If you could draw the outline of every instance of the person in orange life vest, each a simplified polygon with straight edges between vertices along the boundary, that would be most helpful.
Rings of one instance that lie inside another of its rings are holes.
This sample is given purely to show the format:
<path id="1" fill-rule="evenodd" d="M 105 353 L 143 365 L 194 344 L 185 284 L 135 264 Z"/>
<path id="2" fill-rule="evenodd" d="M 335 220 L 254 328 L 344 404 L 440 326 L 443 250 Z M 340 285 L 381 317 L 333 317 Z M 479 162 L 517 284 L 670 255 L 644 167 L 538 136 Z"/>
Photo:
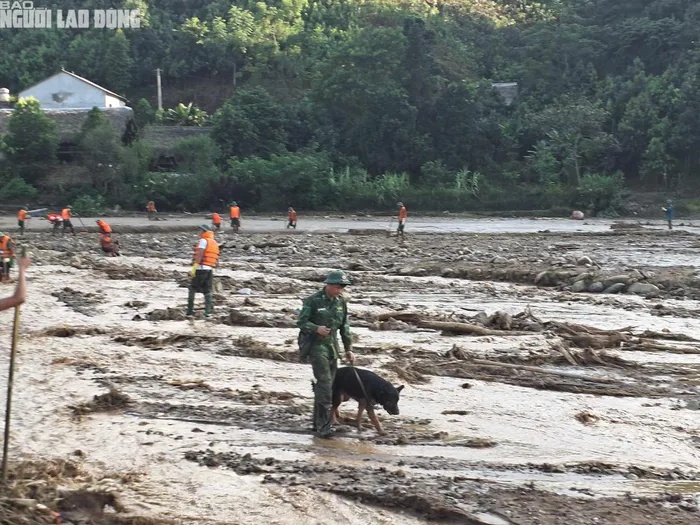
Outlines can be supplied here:
<path id="1" fill-rule="evenodd" d="M 68 206 L 62 210 L 61 213 L 62 222 L 63 226 L 62 231 L 62 235 L 66 234 L 65 233 L 66 229 L 70 228 L 73 235 L 76 235 L 71 220 L 72 215 L 71 212 L 72 206 Z"/>
<path id="2" fill-rule="evenodd" d="M 220 230 L 221 224 L 222 224 L 222 220 L 221 216 L 217 213 L 212 213 L 212 217 L 211 218 L 213 227 L 217 229 L 215 230 Z"/>
<path id="3" fill-rule="evenodd" d="M 109 256 L 112 257 L 120 256 L 119 249 L 119 241 L 112 241 L 111 233 L 101 233 L 100 238 L 100 243 L 102 251 Z"/>
<path id="4" fill-rule="evenodd" d="M 0 281 L 10 281 L 10 269 L 12 268 L 15 257 L 15 244 L 10 236 L 0 232 L 0 262 L 2 263 L 0 267 Z"/>
<path id="5" fill-rule="evenodd" d="M 49 213 L 51 214 L 47 215 L 47 220 L 53 225 L 52 236 L 55 236 L 57 233 L 61 224 L 62 224 L 63 220 L 60 214 L 54 213 Z"/>
<path id="6" fill-rule="evenodd" d="M 156 214 L 157 212 L 154 201 L 150 200 L 152 201 L 148 201 L 147 206 L 147 210 L 148 220 L 155 220 Z"/>
<path id="7" fill-rule="evenodd" d="M 31 218 L 28 211 L 28 207 L 24 205 L 19 211 L 17 216 L 20 236 L 23 236 L 25 227 L 25 221 Z"/>
<path id="8" fill-rule="evenodd" d="M 100 231 L 101 234 L 111 234 L 112 232 L 110 225 L 101 219 L 97 219 L 96 222 Z"/>
<path id="9" fill-rule="evenodd" d="M 19 272 L 17 284 L 13 295 L 5 298 L 0 299 L 0 311 L 6 310 L 20 305 L 26 301 L 26 286 L 25 271 L 30 265 L 30 257 L 21 257 L 18 261 Z"/>
<path id="10" fill-rule="evenodd" d="M 297 214 L 295 210 L 291 207 L 289 207 L 288 210 L 288 220 L 287 229 L 291 227 L 295 229 L 296 229 L 297 221 Z"/>
<path id="11" fill-rule="evenodd" d="M 240 227 L 240 222 L 241 214 L 240 209 L 236 201 L 233 201 L 230 206 L 230 220 L 231 226 L 236 232 Z"/>
<path id="12" fill-rule="evenodd" d="M 407 217 L 407 211 L 405 207 L 401 201 L 398 204 L 399 209 L 398 222 L 397 236 L 399 235 L 404 236 L 404 230 L 405 224 Z"/>
<path id="13" fill-rule="evenodd" d="M 198 228 L 202 231 L 199 240 L 194 249 L 194 258 L 190 282 L 186 316 L 194 316 L 194 302 L 196 293 L 200 293 L 204 294 L 205 302 L 205 317 L 210 317 L 213 311 L 213 298 L 212 294 L 213 280 L 213 271 L 217 264 L 219 256 L 219 244 L 215 241 L 213 231 L 205 223 Z"/>

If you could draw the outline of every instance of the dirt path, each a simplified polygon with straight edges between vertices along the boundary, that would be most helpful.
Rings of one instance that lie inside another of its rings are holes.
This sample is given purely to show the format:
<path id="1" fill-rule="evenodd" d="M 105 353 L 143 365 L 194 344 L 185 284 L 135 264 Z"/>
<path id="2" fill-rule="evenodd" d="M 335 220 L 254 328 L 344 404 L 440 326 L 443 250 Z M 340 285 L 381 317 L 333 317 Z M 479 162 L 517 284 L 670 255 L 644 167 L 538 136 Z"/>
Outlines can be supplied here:
<path id="1" fill-rule="evenodd" d="M 700 287 L 695 276 L 697 237 L 691 232 L 639 229 L 599 232 L 413 235 L 403 244 L 385 235 L 246 233 L 228 239 L 217 278 L 216 311 L 213 319 L 185 321 L 186 277 L 194 234 L 181 232 L 121 233 L 125 258 L 102 258 L 95 233 L 62 238 L 31 232 L 25 238 L 36 259 L 30 271 L 31 298 L 22 311 L 22 341 L 15 386 L 13 457 L 26 460 L 69 461 L 76 471 L 55 484 L 75 490 L 93 490 L 116 497 L 119 523 L 140 524 L 135 516 L 198 524 L 386 523 L 587 524 L 697 523 L 700 491 L 700 331 Z M 319 442 L 310 434 L 311 369 L 296 362 L 294 322 L 303 297 L 317 289 L 325 273 L 334 267 L 348 270 L 355 284 L 349 289 L 351 319 L 360 364 L 405 387 L 398 417 L 379 413 L 389 435 L 378 436 L 367 421 L 361 435 L 349 425 L 355 404 L 342 405 L 348 423 L 336 440 Z M 577 292 L 579 281 L 604 284 L 608 293 Z M 9 330 L 1 331 L 0 344 L 9 349 Z M 11 311 L 0 315 L 2 326 L 11 326 Z M 7 353 L 1 354 L 0 370 L 7 370 Z"/>

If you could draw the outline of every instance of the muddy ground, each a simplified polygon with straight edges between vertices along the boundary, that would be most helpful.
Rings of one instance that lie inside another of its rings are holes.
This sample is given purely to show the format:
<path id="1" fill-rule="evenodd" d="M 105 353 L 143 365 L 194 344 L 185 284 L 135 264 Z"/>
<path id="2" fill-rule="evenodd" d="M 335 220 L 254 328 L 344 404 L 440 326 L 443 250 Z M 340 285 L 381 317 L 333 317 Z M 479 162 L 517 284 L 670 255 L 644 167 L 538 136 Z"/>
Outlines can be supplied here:
<path id="1" fill-rule="evenodd" d="M 119 234 L 125 257 L 102 257 L 96 233 L 53 238 L 46 232 L 29 232 L 23 240 L 33 252 L 29 301 L 22 309 L 21 339 L 14 393 L 12 452 L 16 473 L 13 491 L 1 493 L 0 524 L 8 507 L 34 524 L 51 522 L 42 504 L 76 523 L 141 523 L 254 524 L 341 523 L 605 524 L 696 523 L 700 520 L 700 298 L 698 236 L 691 230 L 673 231 L 610 223 L 607 229 L 514 233 L 417 233 L 402 242 L 378 229 L 352 228 L 350 233 L 299 232 L 218 234 L 225 243 L 217 275 L 215 316 L 185 320 L 187 273 L 196 232 L 166 231 Z M 340 407 L 345 420 L 335 440 L 318 440 L 310 433 L 311 369 L 297 362 L 295 320 L 303 297 L 318 289 L 325 274 L 333 268 L 347 269 L 354 283 L 347 291 L 358 363 L 404 386 L 398 417 L 378 411 L 388 435 L 379 436 L 366 419 L 361 433 L 353 427 L 354 401 Z M 0 344 L 9 349 L 9 328 L 0 334 Z M 4 327 L 11 326 L 12 312 L 0 315 Z M 3 352 L 0 366 L 6 371 L 9 353 Z"/>

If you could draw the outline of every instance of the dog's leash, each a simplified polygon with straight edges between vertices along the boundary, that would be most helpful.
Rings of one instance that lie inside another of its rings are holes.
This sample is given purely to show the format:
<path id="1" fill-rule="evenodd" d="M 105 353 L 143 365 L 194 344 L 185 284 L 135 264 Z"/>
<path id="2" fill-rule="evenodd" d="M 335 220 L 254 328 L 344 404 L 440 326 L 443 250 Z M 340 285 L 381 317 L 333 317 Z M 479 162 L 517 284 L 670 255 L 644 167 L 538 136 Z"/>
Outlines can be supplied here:
<path id="1" fill-rule="evenodd" d="M 365 399 L 366 400 L 369 405 L 370 403 L 370 399 L 367 394 L 362 381 L 361 380 L 354 365 L 352 363 L 350 366 L 354 373 L 357 379 L 360 386 Z"/>

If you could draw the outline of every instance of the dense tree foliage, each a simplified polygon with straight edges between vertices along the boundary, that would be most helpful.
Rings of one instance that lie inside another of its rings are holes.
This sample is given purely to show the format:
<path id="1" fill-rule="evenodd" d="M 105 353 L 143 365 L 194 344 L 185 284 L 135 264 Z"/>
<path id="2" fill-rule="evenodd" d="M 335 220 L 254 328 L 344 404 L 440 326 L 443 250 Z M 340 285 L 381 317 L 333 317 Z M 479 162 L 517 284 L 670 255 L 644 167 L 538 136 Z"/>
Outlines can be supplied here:
<path id="1" fill-rule="evenodd" d="M 622 184 L 682 192 L 700 183 L 700 3 L 692 0 L 211 0 L 52 0 L 54 8 L 141 8 L 142 24 L 140 29 L 1 30 L 0 84 L 16 92 L 52 74 L 60 65 L 131 98 L 139 127 L 156 120 L 165 124 L 211 126 L 211 143 L 199 145 L 212 156 L 207 160 L 186 161 L 194 146 L 188 143 L 180 159 L 193 179 L 176 181 L 189 193 L 178 200 L 173 177 L 143 173 L 136 186 L 142 193 L 169 186 L 167 200 L 174 206 L 217 206 L 220 199 L 237 198 L 252 207 L 382 207 L 398 197 L 415 207 L 463 209 L 583 205 L 594 211 L 616 206 Z M 102 126 L 81 142 L 88 163 L 106 165 L 124 155 Z M 14 130 L 6 142 L 5 180 L 21 176 L 31 184 L 37 180 Z M 161 68 L 169 111 L 155 115 L 155 68 Z M 517 98 L 510 104 L 491 83 L 518 82 Z M 103 192 L 114 185 L 113 174 L 99 187 Z M 96 149 L 100 139 L 111 144 L 102 151 Z M 44 130 L 40 140 L 50 142 L 50 130 Z M 132 160 L 130 165 L 137 170 L 144 162 Z"/>

